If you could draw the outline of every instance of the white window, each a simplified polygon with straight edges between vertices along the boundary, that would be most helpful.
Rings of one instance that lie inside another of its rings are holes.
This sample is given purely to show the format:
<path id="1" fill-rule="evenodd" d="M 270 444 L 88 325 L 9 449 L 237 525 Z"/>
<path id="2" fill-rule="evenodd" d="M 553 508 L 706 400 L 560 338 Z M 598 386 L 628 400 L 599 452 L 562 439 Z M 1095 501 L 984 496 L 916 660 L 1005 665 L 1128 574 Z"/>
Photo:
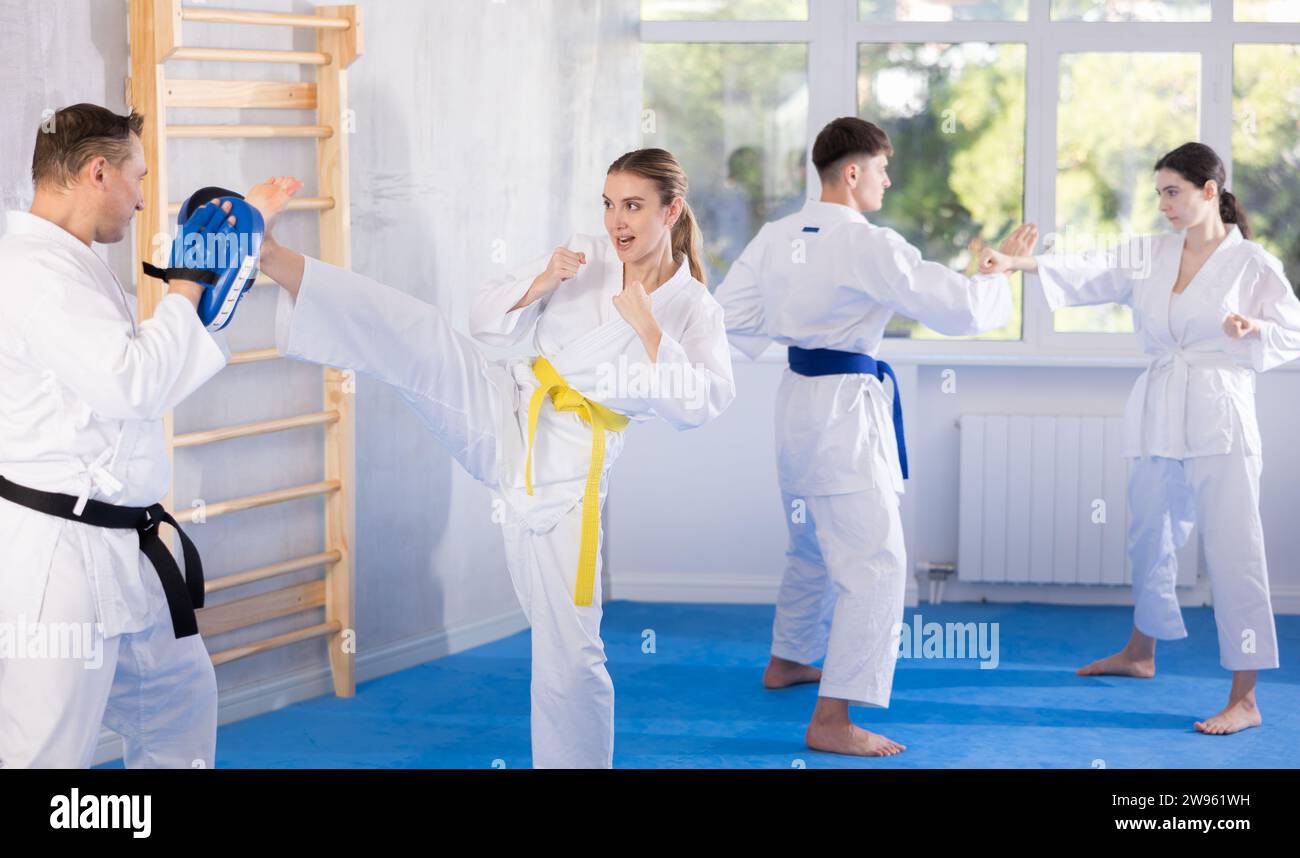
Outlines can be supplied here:
<path id="1" fill-rule="evenodd" d="M 1300 133 L 1300 0 L 642 0 L 642 37 L 646 52 L 644 145 L 665 147 L 679 156 L 692 179 L 691 197 L 705 234 L 712 287 L 763 222 L 781 216 L 821 192 L 808 152 L 818 130 L 837 116 L 859 115 L 886 128 L 896 148 L 884 210 L 870 219 L 897 229 L 930 258 L 970 272 L 978 241 L 996 242 L 1022 220 L 1036 222 L 1047 239 L 1067 249 L 1114 241 L 1121 235 L 1168 229 L 1158 214 L 1152 169 L 1159 155 L 1190 139 L 1210 144 L 1229 165 L 1228 185 L 1246 205 L 1256 239 L 1282 258 L 1293 283 L 1300 285 Z M 1131 318 L 1124 307 L 1084 308 L 1051 314 L 1038 294 L 1013 278 L 1017 313 L 1009 328 L 968 341 L 942 337 L 907 319 L 891 325 L 891 352 L 1043 356 L 1097 355 L 1119 357 L 1136 353 Z"/>

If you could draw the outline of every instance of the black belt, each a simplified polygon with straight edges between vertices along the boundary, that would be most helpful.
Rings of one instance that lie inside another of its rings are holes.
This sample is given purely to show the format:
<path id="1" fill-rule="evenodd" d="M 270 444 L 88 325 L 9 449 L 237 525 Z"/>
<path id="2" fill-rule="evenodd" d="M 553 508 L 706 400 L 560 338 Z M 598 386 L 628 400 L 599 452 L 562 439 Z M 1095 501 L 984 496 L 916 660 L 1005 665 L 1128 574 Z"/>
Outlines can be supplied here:
<path id="1" fill-rule="evenodd" d="M 135 530 L 138 534 L 140 548 L 155 568 L 167 599 L 175 636 L 179 639 L 199 634 L 195 610 L 203 607 L 205 592 L 201 560 L 198 551 L 170 514 L 159 504 L 146 507 L 123 507 L 89 499 L 81 516 L 73 512 L 79 498 L 68 495 L 44 492 L 15 484 L 0 476 L 0 497 L 20 506 L 60 518 L 109 529 Z M 157 533 L 162 522 L 170 524 L 181 537 L 186 572 L 183 576 L 175 560 Z"/>

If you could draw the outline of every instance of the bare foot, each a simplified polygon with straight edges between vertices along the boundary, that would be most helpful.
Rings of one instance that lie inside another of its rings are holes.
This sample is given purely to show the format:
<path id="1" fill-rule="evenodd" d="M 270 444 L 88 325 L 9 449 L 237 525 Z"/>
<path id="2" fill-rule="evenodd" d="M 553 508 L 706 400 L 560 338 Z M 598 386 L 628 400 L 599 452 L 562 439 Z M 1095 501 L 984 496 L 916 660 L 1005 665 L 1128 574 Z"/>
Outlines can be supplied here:
<path id="1" fill-rule="evenodd" d="M 819 682 L 822 674 L 820 668 L 772 656 L 763 676 L 764 687 L 768 689 L 780 689 L 800 684 Z"/>
<path id="2" fill-rule="evenodd" d="M 1155 666 L 1154 655 L 1148 658 L 1130 656 L 1126 650 L 1117 654 L 1094 662 L 1078 670 L 1077 674 L 1081 676 L 1093 676 L 1106 675 L 1125 676 L 1139 678 L 1151 678 L 1155 676 Z"/>
<path id="3" fill-rule="evenodd" d="M 870 757 L 892 756 L 905 751 L 906 747 L 881 735 L 875 734 L 849 723 L 824 724 L 815 721 L 809 725 L 806 733 L 805 740 L 808 747 L 815 750 L 847 755 Z"/>
<path id="4" fill-rule="evenodd" d="M 301 181 L 293 177 L 279 176 L 267 180 L 251 189 L 245 196 L 246 202 L 255 208 L 262 214 L 266 227 L 266 232 L 269 233 L 274 220 L 286 209 L 290 200 L 304 185 Z"/>
<path id="5" fill-rule="evenodd" d="M 1254 701 L 1248 697 L 1230 703 L 1223 711 L 1204 722 L 1195 722 L 1195 729 L 1208 735 L 1228 735 L 1250 728 L 1260 726 L 1262 717 Z"/>

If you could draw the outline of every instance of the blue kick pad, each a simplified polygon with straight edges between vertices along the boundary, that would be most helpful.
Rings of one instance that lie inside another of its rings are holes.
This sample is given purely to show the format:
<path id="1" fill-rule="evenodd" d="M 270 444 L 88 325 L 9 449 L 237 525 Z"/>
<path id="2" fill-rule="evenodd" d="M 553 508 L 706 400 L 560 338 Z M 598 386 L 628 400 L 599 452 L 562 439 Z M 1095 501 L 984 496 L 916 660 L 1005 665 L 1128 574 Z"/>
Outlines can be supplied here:
<path id="1" fill-rule="evenodd" d="M 178 232 L 173 241 L 169 268 L 163 269 L 148 263 L 143 264 L 144 273 L 170 284 L 173 279 L 199 282 L 205 288 L 197 308 L 200 320 L 209 331 L 221 331 L 231 322 L 240 300 L 254 285 L 265 225 L 261 212 L 244 201 L 242 195 L 221 188 L 209 187 L 196 192 L 182 205 L 178 215 Z M 220 205 L 229 202 L 231 211 L 226 213 Z M 230 218 L 235 218 L 235 226 L 229 223 Z"/>

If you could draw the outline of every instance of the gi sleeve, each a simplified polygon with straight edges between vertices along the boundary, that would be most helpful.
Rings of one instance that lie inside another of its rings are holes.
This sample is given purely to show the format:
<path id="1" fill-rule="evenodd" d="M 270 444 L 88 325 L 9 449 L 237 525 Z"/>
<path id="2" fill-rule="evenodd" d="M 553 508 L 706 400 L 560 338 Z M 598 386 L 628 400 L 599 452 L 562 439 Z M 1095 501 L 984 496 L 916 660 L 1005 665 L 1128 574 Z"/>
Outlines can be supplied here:
<path id="1" fill-rule="evenodd" d="M 944 265 L 924 260 L 920 252 L 893 229 L 855 224 L 845 228 L 855 229 L 844 263 L 848 266 L 845 278 L 849 284 L 867 293 L 873 300 L 895 312 L 921 322 L 939 333 L 951 336 L 967 336 L 998 329 L 1010 323 L 1013 311 L 1009 284 L 1005 275 L 981 275 L 970 278 Z"/>
<path id="2" fill-rule="evenodd" d="M 518 309 L 513 309 L 525 295 L 535 279 L 545 271 L 553 254 L 548 254 L 516 267 L 502 276 L 491 280 L 478 290 L 470 311 L 469 322 L 470 332 L 475 339 L 492 346 L 507 347 L 521 343 L 531 336 L 549 298 L 544 298 Z M 590 265 L 592 252 L 579 247 L 578 235 L 574 235 L 563 245 L 568 249 L 587 252 Z"/>
<path id="3" fill-rule="evenodd" d="M 1124 259 L 1144 259 L 1136 243 L 1144 240 L 1141 236 L 1128 246 L 1120 245 L 1107 249 L 1068 254 L 1045 254 L 1034 257 L 1038 264 L 1038 277 L 1045 298 L 1052 311 L 1067 307 L 1113 303 L 1131 306 L 1133 283 L 1129 270 L 1123 263 Z"/>
<path id="4" fill-rule="evenodd" d="M 1255 370 L 1262 373 L 1300 357 L 1300 303 L 1280 263 L 1275 257 L 1262 255 L 1253 263 L 1255 270 L 1253 277 L 1248 273 L 1245 282 L 1250 284 L 1243 289 L 1242 314 L 1254 320 L 1260 328 L 1259 338 L 1250 341 L 1250 358 Z"/>
<path id="5" fill-rule="evenodd" d="M 751 359 L 757 359 L 772 343 L 765 330 L 764 307 L 759 280 L 766 245 L 770 232 L 766 224 L 733 264 L 714 296 L 723 309 L 727 334 L 734 346 Z"/>
<path id="6" fill-rule="evenodd" d="M 16 274 L 32 283 L 36 289 L 18 292 L 17 335 L 31 361 L 52 373 L 54 379 L 107 419 L 156 421 L 224 368 L 230 356 L 203 326 L 193 306 L 180 294 L 165 295 L 151 318 L 139 324 L 136 332 L 120 307 L 99 291 L 81 284 L 68 273 L 33 265 Z"/>
<path id="7" fill-rule="evenodd" d="M 697 313 L 678 340 L 663 332 L 656 357 L 652 364 L 639 339 L 629 359 L 648 368 L 650 376 L 646 401 L 651 411 L 678 431 L 700 427 L 723 413 L 735 398 L 735 387 L 731 357 L 722 308 L 709 296 L 703 312 Z"/>

